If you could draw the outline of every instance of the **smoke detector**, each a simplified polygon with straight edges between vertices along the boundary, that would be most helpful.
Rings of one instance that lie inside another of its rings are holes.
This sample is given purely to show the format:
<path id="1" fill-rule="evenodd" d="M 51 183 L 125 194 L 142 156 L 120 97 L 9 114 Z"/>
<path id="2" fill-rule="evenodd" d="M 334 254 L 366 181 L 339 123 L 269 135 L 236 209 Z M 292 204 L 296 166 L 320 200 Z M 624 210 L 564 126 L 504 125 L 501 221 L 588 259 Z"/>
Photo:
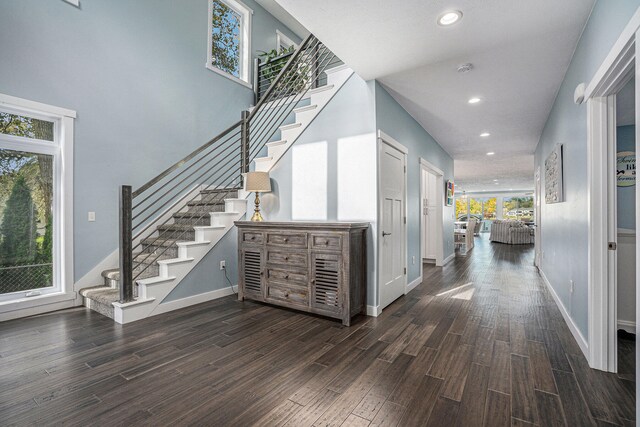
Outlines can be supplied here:
<path id="1" fill-rule="evenodd" d="M 457 69 L 457 71 L 460 73 L 466 73 L 472 70 L 473 68 L 473 64 L 471 63 L 467 63 L 460 65 Z"/>

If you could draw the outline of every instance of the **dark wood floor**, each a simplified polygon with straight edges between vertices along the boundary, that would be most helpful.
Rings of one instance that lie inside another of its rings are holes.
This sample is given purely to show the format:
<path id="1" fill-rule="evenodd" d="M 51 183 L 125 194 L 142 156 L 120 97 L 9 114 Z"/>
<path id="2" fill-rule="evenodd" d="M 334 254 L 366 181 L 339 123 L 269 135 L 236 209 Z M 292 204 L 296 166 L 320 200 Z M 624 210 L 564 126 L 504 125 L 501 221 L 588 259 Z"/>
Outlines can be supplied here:
<path id="1" fill-rule="evenodd" d="M 633 425 L 635 401 L 633 374 L 617 375 L 591 370 L 532 264 L 532 248 L 488 243 L 482 238 L 467 257 L 459 257 L 444 268 L 426 267 L 424 283 L 389 307 L 377 318 L 360 317 L 350 329 L 330 320 L 227 298 L 124 326 L 82 308 L 0 324 L 0 425 L 66 424 L 71 425 L 291 425 L 344 425 L 523 426 L 532 424 L 544 426 Z"/>

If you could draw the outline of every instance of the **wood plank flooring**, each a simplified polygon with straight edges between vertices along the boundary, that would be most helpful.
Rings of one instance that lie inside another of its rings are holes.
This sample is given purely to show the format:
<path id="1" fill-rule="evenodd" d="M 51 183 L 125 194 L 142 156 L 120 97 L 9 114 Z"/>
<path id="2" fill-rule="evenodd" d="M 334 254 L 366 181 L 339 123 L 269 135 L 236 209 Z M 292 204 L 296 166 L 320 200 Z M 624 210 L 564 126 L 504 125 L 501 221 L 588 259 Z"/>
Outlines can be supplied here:
<path id="1" fill-rule="evenodd" d="M 492 244 L 484 236 L 467 256 L 460 256 L 443 268 L 425 267 L 423 284 L 385 309 L 379 318 L 358 317 L 348 329 L 334 321 L 249 302 L 240 303 L 230 297 L 123 326 L 86 309 L 73 309 L 0 324 L 0 425 L 37 425 L 44 424 L 91 425 L 344 426 L 544 426 L 635 425 L 635 387 L 633 365 L 627 362 L 620 376 L 591 370 L 532 264 L 533 247 Z M 635 352 L 633 343 L 621 347 Z"/>

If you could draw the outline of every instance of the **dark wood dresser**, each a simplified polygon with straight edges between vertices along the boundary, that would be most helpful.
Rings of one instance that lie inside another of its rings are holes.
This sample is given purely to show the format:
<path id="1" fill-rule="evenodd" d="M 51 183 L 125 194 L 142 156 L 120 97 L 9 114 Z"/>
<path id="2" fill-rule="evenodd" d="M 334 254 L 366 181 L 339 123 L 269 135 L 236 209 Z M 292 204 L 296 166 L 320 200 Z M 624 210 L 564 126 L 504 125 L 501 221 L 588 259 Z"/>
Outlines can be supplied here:
<path id="1" fill-rule="evenodd" d="M 344 325 L 349 326 L 351 317 L 366 310 L 366 233 L 369 223 L 252 222 L 248 221 L 237 221 L 238 233 L 239 273 L 238 296 L 240 300 L 250 299 L 340 319 Z"/>

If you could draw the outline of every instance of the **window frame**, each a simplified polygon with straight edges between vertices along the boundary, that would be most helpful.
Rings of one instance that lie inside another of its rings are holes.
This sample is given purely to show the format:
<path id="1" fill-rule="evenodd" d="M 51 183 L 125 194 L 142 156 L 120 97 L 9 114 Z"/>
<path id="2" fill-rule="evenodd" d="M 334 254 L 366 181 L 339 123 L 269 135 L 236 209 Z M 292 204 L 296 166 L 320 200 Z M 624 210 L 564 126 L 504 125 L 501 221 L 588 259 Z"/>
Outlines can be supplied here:
<path id="1" fill-rule="evenodd" d="M 239 0 L 217 0 L 236 12 L 241 16 L 240 41 L 240 62 L 240 76 L 239 78 L 227 72 L 216 67 L 212 64 L 213 60 L 213 55 L 212 51 L 213 43 L 212 39 L 213 23 L 213 0 L 208 0 L 208 14 L 207 57 L 206 68 L 233 81 L 251 89 L 253 89 L 251 82 L 251 43 L 252 21 L 253 10 L 248 7 Z"/>
<path id="2" fill-rule="evenodd" d="M 284 45 L 285 50 L 293 46 L 295 50 L 299 46 L 290 38 L 280 31 L 281 30 L 276 29 L 276 49 L 278 53 L 280 52 Z"/>
<path id="3" fill-rule="evenodd" d="M 0 321 L 60 308 L 54 307 L 39 311 L 37 307 L 57 303 L 64 303 L 68 306 L 74 305 L 76 294 L 73 289 L 73 148 L 75 111 L 23 99 L 0 93 L 0 111 L 11 113 L 54 122 L 54 141 L 49 141 L 4 134 L 0 134 L 0 149 L 28 152 L 53 156 L 53 188 L 54 196 L 52 200 L 53 220 L 53 244 L 54 286 L 50 288 L 38 288 L 28 291 L 21 291 L 0 295 Z M 27 296 L 31 291 L 38 291 L 37 295 Z"/>

